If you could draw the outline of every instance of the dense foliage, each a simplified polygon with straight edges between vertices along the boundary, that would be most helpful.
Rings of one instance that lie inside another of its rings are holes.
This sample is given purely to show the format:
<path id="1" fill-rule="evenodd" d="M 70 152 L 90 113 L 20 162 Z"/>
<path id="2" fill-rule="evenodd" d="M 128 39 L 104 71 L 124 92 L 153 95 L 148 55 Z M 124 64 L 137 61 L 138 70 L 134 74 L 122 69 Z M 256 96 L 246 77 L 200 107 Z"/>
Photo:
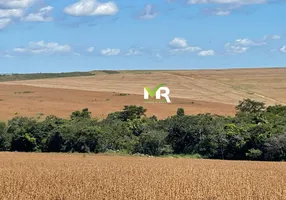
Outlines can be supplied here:
<path id="1" fill-rule="evenodd" d="M 198 154 L 203 158 L 226 159 L 255 160 L 266 160 L 279 161 L 286 160 L 286 106 L 278 105 L 266 107 L 263 103 L 254 101 L 249 99 L 239 102 L 236 116 L 232 117 L 228 117 L 208 114 L 190 115 L 185 115 L 184 110 L 179 108 L 177 114 L 164 120 L 158 120 L 156 116 L 148 117 L 145 116 L 146 111 L 143 107 L 131 106 L 125 106 L 122 111 L 109 114 L 107 118 L 103 120 L 99 120 L 91 118 L 91 114 L 86 108 L 81 111 L 76 111 L 71 114 L 70 119 L 64 119 L 53 116 L 48 116 L 44 121 L 37 121 L 33 118 L 21 117 L 15 117 L 6 124 L 0 121 L 0 151 L 21 151 L 30 152 L 34 151 L 49 152 L 92 152 L 97 153 L 111 151 L 119 151 L 127 153 L 136 153 L 153 155 L 180 154 Z"/>

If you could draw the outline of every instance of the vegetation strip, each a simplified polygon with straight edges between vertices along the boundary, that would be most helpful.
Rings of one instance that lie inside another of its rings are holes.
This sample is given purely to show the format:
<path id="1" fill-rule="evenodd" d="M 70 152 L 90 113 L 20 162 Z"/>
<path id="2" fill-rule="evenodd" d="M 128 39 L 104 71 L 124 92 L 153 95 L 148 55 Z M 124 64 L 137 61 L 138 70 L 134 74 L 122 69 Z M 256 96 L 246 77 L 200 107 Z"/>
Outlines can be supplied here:
<path id="1" fill-rule="evenodd" d="M 255 101 L 246 99 L 238 104 L 236 117 L 228 117 L 208 114 L 190 115 L 184 115 L 184 108 L 179 108 L 176 115 L 163 120 L 158 120 L 156 116 L 148 117 L 145 116 L 146 111 L 143 107 L 131 106 L 125 106 L 122 111 L 109 114 L 105 120 L 91 119 L 91 113 L 86 109 L 73 112 L 68 120 L 49 115 L 44 121 L 38 121 L 32 118 L 22 117 L 15 117 L 9 121 L 7 125 L 3 122 L 0 123 L 0 151 L 19 151 L 30 152 L 34 151 L 47 152 L 92 152 L 97 153 L 113 151 L 131 154 L 145 154 L 157 156 L 164 156 L 172 154 L 181 155 L 181 154 L 196 155 L 195 157 L 218 159 L 279 161 L 286 160 L 286 106 L 278 105 L 265 107 L 264 103 Z"/>
<path id="2" fill-rule="evenodd" d="M 65 73 L 42 73 L 24 74 L 0 74 L 0 82 L 10 81 L 27 80 L 41 79 L 58 78 L 72 77 L 85 76 L 93 76 L 96 74 L 89 72 L 69 72 Z"/>

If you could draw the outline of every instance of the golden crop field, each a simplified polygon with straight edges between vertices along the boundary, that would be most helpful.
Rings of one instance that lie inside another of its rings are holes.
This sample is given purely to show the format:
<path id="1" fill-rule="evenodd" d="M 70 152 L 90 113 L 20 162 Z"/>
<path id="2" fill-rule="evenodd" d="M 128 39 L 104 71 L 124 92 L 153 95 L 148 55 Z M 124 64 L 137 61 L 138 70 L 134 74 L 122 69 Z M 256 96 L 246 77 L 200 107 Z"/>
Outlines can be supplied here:
<path id="1" fill-rule="evenodd" d="M 79 200 L 83 199 L 90 200 L 121 200 L 125 199 L 140 200 L 167 200 L 200 199 L 227 199 L 231 200 L 238 199 L 244 200 L 253 199 L 260 199 L 279 200 L 286 199 L 286 163 L 255 162 L 239 161 L 199 160 L 194 159 L 172 158 L 126 157 L 83 154 L 53 154 L 31 153 L 0 153 L 0 200 L 28 200 L 32 199 L 43 200 Z"/>

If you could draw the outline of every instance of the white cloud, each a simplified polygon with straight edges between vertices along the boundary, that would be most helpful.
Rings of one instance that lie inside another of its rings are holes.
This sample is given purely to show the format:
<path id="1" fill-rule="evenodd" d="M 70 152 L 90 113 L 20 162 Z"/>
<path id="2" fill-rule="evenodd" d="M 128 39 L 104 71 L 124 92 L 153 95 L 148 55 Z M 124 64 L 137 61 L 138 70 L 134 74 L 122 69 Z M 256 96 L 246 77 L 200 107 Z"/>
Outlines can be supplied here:
<path id="1" fill-rule="evenodd" d="M 22 18 L 23 21 L 40 22 L 41 22 L 53 21 L 53 18 L 49 16 L 49 15 L 53 9 L 53 7 L 49 6 L 42 8 L 36 13 L 31 13 L 28 15 Z"/>
<path id="2" fill-rule="evenodd" d="M 201 50 L 201 48 L 199 47 L 195 47 L 189 46 L 187 40 L 183 38 L 174 38 L 173 40 L 169 42 L 169 46 L 171 47 L 170 53 L 187 52 L 193 52 Z"/>
<path id="3" fill-rule="evenodd" d="M 12 58 L 14 56 L 8 55 L 10 54 L 6 54 L 2 57 L 7 58 Z"/>
<path id="4" fill-rule="evenodd" d="M 0 58 L 12 58 L 13 56 L 9 54 L 10 53 L 6 51 L 2 51 L 2 53 L 0 50 Z"/>
<path id="5" fill-rule="evenodd" d="M 154 56 L 158 59 L 162 59 L 163 58 L 161 54 L 159 53 L 158 53 Z"/>
<path id="6" fill-rule="evenodd" d="M 269 0 L 187 0 L 187 4 L 217 4 L 221 6 L 219 7 L 215 7 L 205 8 L 203 9 L 205 13 L 213 15 L 222 16 L 227 16 L 243 7 L 248 5 L 259 4 L 264 4 L 268 3 Z"/>
<path id="7" fill-rule="evenodd" d="M 265 39 L 264 39 L 261 41 L 254 41 L 247 38 L 243 39 L 238 39 L 236 40 L 232 43 L 226 43 L 225 45 L 225 49 L 227 53 L 236 54 L 241 54 L 246 52 L 247 51 L 251 48 L 266 45 Z"/>
<path id="8" fill-rule="evenodd" d="M 284 46 L 280 48 L 280 51 L 284 53 L 286 53 L 286 46 Z"/>
<path id="9" fill-rule="evenodd" d="M 19 8 L 27 8 L 33 5 L 37 0 L 0 0 L 0 7 L 5 8 L 14 8 L 12 9 Z"/>
<path id="10" fill-rule="evenodd" d="M 233 11 L 237 10 L 242 7 L 242 5 L 232 4 L 229 5 L 221 7 L 209 8 L 207 8 L 203 9 L 204 13 L 210 14 L 213 15 L 222 16 L 226 16 L 230 15 Z"/>
<path id="11" fill-rule="evenodd" d="M 267 0 L 188 0 L 187 3 L 190 4 L 238 4 L 243 5 L 256 4 L 260 4 L 267 3 Z"/>
<path id="12" fill-rule="evenodd" d="M 255 42 L 247 38 L 245 39 L 237 39 L 235 42 L 236 45 L 249 46 L 257 46 L 266 45 L 266 43 L 264 42 Z"/>
<path id="13" fill-rule="evenodd" d="M 186 39 L 182 38 L 174 38 L 173 40 L 169 42 L 169 46 L 172 48 L 184 48 L 188 47 L 188 44 Z"/>
<path id="14" fill-rule="evenodd" d="M 171 49 L 170 52 L 171 53 L 188 52 L 193 52 L 201 50 L 201 48 L 199 47 L 193 47 L 189 46 L 189 47 L 177 49 Z"/>
<path id="15" fill-rule="evenodd" d="M 214 56 L 215 53 L 214 50 L 204 50 L 206 51 L 202 51 L 197 54 L 200 56 Z"/>
<path id="16" fill-rule="evenodd" d="M 23 9 L 0 9 L 0 18 L 4 18 L 17 17 L 21 17 L 24 13 Z"/>
<path id="17" fill-rule="evenodd" d="M 232 45 L 230 43 L 226 43 L 228 44 L 225 44 L 225 49 L 227 53 L 234 54 L 241 54 L 246 52 L 249 48 L 249 47 L 238 46 Z"/>
<path id="18" fill-rule="evenodd" d="M 66 45 L 61 45 L 55 42 L 45 43 L 44 41 L 41 41 L 37 42 L 30 42 L 27 48 L 16 48 L 15 47 L 14 52 L 21 53 L 29 53 L 36 54 L 45 53 L 49 54 L 58 53 L 68 53 L 72 51 L 71 47 L 69 45 L 65 44 Z"/>
<path id="19" fill-rule="evenodd" d="M 231 14 L 231 11 L 227 10 L 223 11 L 224 10 L 217 10 L 219 11 L 214 11 L 213 14 L 220 16 L 226 16 Z"/>
<path id="20" fill-rule="evenodd" d="M 4 18 L 0 19 L 0 30 L 4 29 L 6 27 L 10 24 L 12 20 L 9 18 Z"/>
<path id="21" fill-rule="evenodd" d="M 13 49 L 14 51 L 19 53 L 23 53 L 27 51 L 27 49 L 21 48 L 17 48 Z"/>
<path id="22" fill-rule="evenodd" d="M 101 50 L 101 54 L 105 56 L 115 56 L 119 54 L 121 50 L 119 49 L 114 49 L 109 48 Z"/>
<path id="23" fill-rule="evenodd" d="M 276 49 L 270 49 L 270 52 L 276 52 L 278 50 Z"/>
<path id="24" fill-rule="evenodd" d="M 263 38 L 264 41 L 269 40 L 280 40 L 281 38 L 281 36 L 279 35 L 265 35 Z"/>
<path id="25" fill-rule="evenodd" d="M 87 50 L 87 52 L 92 53 L 93 52 L 95 48 L 93 47 L 89 47 Z"/>
<path id="26" fill-rule="evenodd" d="M 115 3 L 110 1 L 111 2 L 106 2 L 102 3 L 97 0 L 80 0 L 80 1 L 76 3 L 65 8 L 64 11 L 67 14 L 75 16 L 87 16 L 106 15 L 115 15 L 119 10 L 119 9 Z"/>
<path id="27" fill-rule="evenodd" d="M 152 19 L 156 17 L 157 15 L 157 14 L 154 9 L 154 6 L 151 4 L 147 4 L 149 5 L 146 5 L 144 9 L 140 15 L 140 18 L 143 19 Z"/>
<path id="28" fill-rule="evenodd" d="M 273 35 L 271 38 L 271 39 L 276 40 L 282 39 L 281 38 L 281 36 L 277 35 Z"/>
<path id="29" fill-rule="evenodd" d="M 38 1 L 39 0 L 0 0 L 0 30 L 5 28 L 6 27 L 13 21 L 20 19 L 23 21 L 52 21 L 52 18 L 47 15 L 52 11 L 50 10 L 54 9 L 50 6 L 45 7 L 41 9 L 36 13 L 31 13 L 24 17 L 25 14 L 34 3 Z"/>
<path id="30" fill-rule="evenodd" d="M 142 50 L 143 50 L 142 46 L 141 48 L 133 48 L 129 49 L 129 50 L 126 54 L 126 56 L 133 56 L 142 55 L 143 54 Z"/>

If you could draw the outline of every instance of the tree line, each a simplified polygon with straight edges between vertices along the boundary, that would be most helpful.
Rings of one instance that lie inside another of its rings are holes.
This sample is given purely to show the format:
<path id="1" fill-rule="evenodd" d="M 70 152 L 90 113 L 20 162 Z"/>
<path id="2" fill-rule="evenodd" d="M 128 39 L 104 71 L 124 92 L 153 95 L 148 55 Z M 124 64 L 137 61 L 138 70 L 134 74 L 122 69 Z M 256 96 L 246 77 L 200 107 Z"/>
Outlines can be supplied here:
<path id="1" fill-rule="evenodd" d="M 157 156 L 175 154 L 183 154 L 198 155 L 203 158 L 217 159 L 244 160 L 286 161 L 286 106 L 280 105 L 268 106 L 267 108 L 264 103 L 251 100 L 252 99 L 245 99 L 236 106 L 237 112 L 235 116 L 222 116 L 209 114 L 185 115 L 183 108 L 178 108 L 176 115 L 158 121 L 157 116 L 147 117 L 145 114 L 147 110 L 140 106 L 125 106 L 123 110 L 109 114 L 105 119 L 101 120 L 92 117 L 88 109 L 73 112 L 68 120 L 54 116 L 48 116 L 41 121 L 26 117 L 15 117 L 7 122 L 0 122 L 0 151 L 41 152 L 64 152 L 99 153 L 111 151 L 118 151 L 130 154 L 138 153 Z"/>

